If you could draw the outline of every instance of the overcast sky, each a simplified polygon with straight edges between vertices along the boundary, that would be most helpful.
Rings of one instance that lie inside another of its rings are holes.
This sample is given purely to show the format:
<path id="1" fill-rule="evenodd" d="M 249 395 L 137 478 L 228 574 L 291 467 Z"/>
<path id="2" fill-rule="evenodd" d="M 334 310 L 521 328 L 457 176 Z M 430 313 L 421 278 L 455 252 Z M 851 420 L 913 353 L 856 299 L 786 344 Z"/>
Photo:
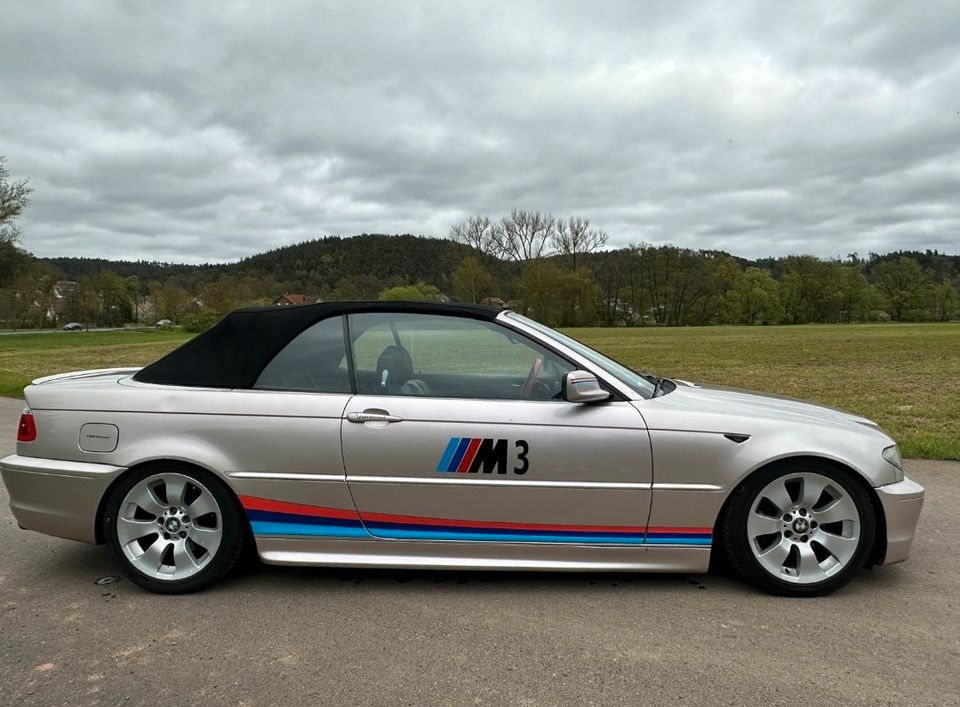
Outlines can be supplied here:
<path id="1" fill-rule="evenodd" d="M 500 216 L 515 207 L 586 216 L 610 234 L 611 246 L 640 242 L 725 250 L 748 257 L 805 252 L 828 257 L 914 247 L 960 253 L 960 2 L 803 3 L 583 2 L 208 3 L 32 2 L 5 3 L 0 22 L 0 149 L 13 176 L 30 176 L 34 201 L 22 221 L 25 248 L 41 256 L 68 255 L 184 261 L 224 261 L 322 235 L 370 232 L 446 235 L 453 223 L 473 213 Z"/>

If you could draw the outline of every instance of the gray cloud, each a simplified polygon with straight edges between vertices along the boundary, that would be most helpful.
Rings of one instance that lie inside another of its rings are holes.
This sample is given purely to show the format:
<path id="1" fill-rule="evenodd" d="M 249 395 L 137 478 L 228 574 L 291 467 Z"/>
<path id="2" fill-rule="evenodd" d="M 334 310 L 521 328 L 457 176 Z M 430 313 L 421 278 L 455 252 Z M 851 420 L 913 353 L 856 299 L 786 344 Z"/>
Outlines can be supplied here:
<path id="1" fill-rule="evenodd" d="M 640 241 L 727 250 L 746 257 L 804 252 L 827 256 L 902 248 L 960 249 L 960 52 L 960 4 L 946 0 L 916 7 L 898 2 L 830 4 L 571 2 L 509 3 L 167 3 L 149 6 L 123 3 L 13 3 L 0 26 L 0 148 L 15 176 L 31 176 L 35 201 L 23 219 L 24 245 L 35 253 L 218 262 L 324 234 L 398 231 L 444 236 L 452 223 L 475 212 L 496 216 L 518 206 L 586 216 L 610 233 L 614 246 Z"/>

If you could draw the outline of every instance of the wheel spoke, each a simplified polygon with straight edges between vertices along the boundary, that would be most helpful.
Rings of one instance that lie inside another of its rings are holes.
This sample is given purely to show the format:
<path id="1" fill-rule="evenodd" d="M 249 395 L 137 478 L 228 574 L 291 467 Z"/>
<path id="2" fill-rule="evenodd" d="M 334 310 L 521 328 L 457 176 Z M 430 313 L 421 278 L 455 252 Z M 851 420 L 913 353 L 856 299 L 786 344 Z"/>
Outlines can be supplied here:
<path id="1" fill-rule="evenodd" d="M 187 480 L 184 476 L 164 476 L 164 481 L 166 492 L 166 497 L 168 505 L 174 507 L 178 507 L 182 505 Z"/>
<path id="2" fill-rule="evenodd" d="M 795 546 L 799 549 L 799 559 L 797 567 L 797 573 L 798 577 L 802 582 L 806 583 L 818 581 L 822 579 L 826 576 L 812 548 L 806 543 L 799 543 Z"/>
<path id="3" fill-rule="evenodd" d="M 842 496 L 838 500 L 822 509 L 812 512 L 812 517 L 820 525 L 848 520 L 853 521 L 858 520 L 859 516 L 855 505 L 851 499 L 846 496 Z"/>
<path id="4" fill-rule="evenodd" d="M 748 536 L 752 539 L 762 536 L 781 532 L 781 522 L 780 518 L 772 518 L 759 513 L 753 510 L 748 517 L 747 526 Z"/>
<path id="5" fill-rule="evenodd" d="M 135 488 L 127 498 L 128 504 L 125 505 L 133 504 L 148 513 L 154 516 L 159 516 L 165 509 L 165 505 L 156 496 L 151 488 L 146 485 L 142 485 Z"/>
<path id="6" fill-rule="evenodd" d="M 199 566 L 196 560 L 192 557 L 187 549 L 185 540 L 181 540 L 173 543 L 173 559 L 175 568 L 175 572 L 180 572 L 189 568 L 196 568 Z"/>
<path id="7" fill-rule="evenodd" d="M 850 561 L 857 549 L 860 540 L 856 537 L 848 538 L 826 532 L 818 531 L 811 538 L 828 550 L 841 564 L 845 564 Z"/>
<path id="8" fill-rule="evenodd" d="M 805 475 L 802 479 L 802 489 L 799 504 L 809 510 L 815 505 L 820 498 L 828 482 L 825 477 L 816 477 Z"/>
<path id="9" fill-rule="evenodd" d="M 763 552 L 757 553 L 756 557 L 765 568 L 772 574 L 779 576 L 782 572 L 783 563 L 790 553 L 791 544 L 786 538 L 781 538 L 780 542 L 775 544 Z"/>
<path id="10" fill-rule="evenodd" d="M 153 572 L 158 572 L 162 564 L 163 556 L 167 547 L 170 543 L 157 538 L 146 550 L 140 557 L 143 564 Z"/>
<path id="11" fill-rule="evenodd" d="M 188 531 L 188 537 L 195 543 L 211 554 L 215 552 L 219 545 L 222 534 L 220 528 L 205 528 L 196 526 L 192 526 Z"/>
<path id="12" fill-rule="evenodd" d="M 137 520 L 120 517 L 116 519 L 117 531 L 117 536 L 121 545 L 125 545 L 131 542 L 144 537 L 153 533 L 158 533 L 159 530 L 155 520 Z"/>
<path id="13" fill-rule="evenodd" d="M 783 478 L 779 480 L 764 490 L 762 497 L 766 498 L 776 506 L 780 514 L 784 513 L 793 506 L 793 502 L 787 490 Z"/>
<path id="14" fill-rule="evenodd" d="M 195 499 L 187 508 L 185 513 L 192 518 L 198 518 L 208 514 L 217 512 L 218 508 L 211 495 L 204 491 L 200 496 Z"/>

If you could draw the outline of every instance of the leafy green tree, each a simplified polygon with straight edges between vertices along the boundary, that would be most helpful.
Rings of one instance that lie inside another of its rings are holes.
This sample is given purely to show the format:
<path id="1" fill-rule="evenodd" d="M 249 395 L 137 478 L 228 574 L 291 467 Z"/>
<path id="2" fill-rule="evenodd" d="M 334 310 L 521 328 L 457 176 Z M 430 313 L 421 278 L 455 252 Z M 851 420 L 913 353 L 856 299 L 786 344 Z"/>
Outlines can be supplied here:
<path id="1" fill-rule="evenodd" d="M 86 293 L 85 302 L 89 317 L 96 325 L 113 327 L 120 326 L 125 322 L 131 321 L 133 314 L 133 305 L 126 281 L 114 272 L 108 270 L 86 279 L 81 283 Z"/>
<path id="2" fill-rule="evenodd" d="M 783 315 L 783 305 L 780 298 L 780 292 L 778 284 L 767 270 L 749 266 L 736 280 L 734 286 L 727 295 L 725 303 L 727 308 L 726 319 L 731 323 L 741 323 L 750 325 L 779 323 Z"/>
<path id="3" fill-rule="evenodd" d="M 960 314 L 960 278 L 956 278 L 954 281 L 944 280 L 932 286 L 931 291 L 931 306 L 934 320 L 942 322 L 951 320 Z"/>
<path id="4" fill-rule="evenodd" d="M 560 267 L 554 260 L 542 259 L 531 259 L 524 263 L 520 284 L 523 297 L 519 304 L 520 310 L 551 326 L 587 326 L 595 323 L 597 317 L 596 304 L 598 290 L 592 272 L 582 268 L 576 272 Z"/>
<path id="5" fill-rule="evenodd" d="M 203 308 L 196 312 L 188 314 L 183 317 L 182 324 L 183 329 L 188 332 L 199 333 L 207 330 L 211 328 L 219 321 L 220 317 L 217 312 L 207 308 Z"/>
<path id="6" fill-rule="evenodd" d="M 165 282 L 154 281 L 150 283 L 149 287 L 153 310 L 153 322 L 165 319 L 178 323 L 189 313 L 196 311 L 196 300 L 188 291 L 173 281 L 169 280 Z"/>
<path id="7" fill-rule="evenodd" d="M 484 265 L 480 258 L 472 256 L 463 259 L 452 274 L 452 283 L 453 293 L 459 301 L 477 303 L 494 292 L 493 277 Z"/>
<path id="8" fill-rule="evenodd" d="M 370 300 L 377 299 L 379 294 L 384 288 L 384 284 L 377 278 L 371 275 L 361 275 L 350 276 L 340 279 L 330 293 L 330 300 Z"/>
<path id="9" fill-rule="evenodd" d="M 896 321 L 925 318 L 927 301 L 931 288 L 930 278 L 915 259 L 908 257 L 901 257 L 895 261 L 886 261 L 879 264 L 873 270 L 874 284 L 882 295 L 891 318 Z"/>
<path id="10" fill-rule="evenodd" d="M 435 286 L 419 282 L 413 285 L 406 285 L 398 286 L 386 289 L 380 292 L 378 299 L 384 300 L 430 301 L 434 302 L 442 300 L 442 293 Z"/>

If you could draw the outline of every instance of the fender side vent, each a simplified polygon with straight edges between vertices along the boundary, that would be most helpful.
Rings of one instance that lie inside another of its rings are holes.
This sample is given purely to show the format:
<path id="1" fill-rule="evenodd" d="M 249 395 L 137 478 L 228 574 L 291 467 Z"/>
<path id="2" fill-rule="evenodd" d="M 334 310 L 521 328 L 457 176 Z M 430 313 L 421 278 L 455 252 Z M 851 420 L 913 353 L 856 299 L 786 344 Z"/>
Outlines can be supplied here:
<path id="1" fill-rule="evenodd" d="M 739 444 L 744 442 L 751 437 L 748 435 L 728 433 L 724 433 L 724 437 L 735 443 Z"/>

